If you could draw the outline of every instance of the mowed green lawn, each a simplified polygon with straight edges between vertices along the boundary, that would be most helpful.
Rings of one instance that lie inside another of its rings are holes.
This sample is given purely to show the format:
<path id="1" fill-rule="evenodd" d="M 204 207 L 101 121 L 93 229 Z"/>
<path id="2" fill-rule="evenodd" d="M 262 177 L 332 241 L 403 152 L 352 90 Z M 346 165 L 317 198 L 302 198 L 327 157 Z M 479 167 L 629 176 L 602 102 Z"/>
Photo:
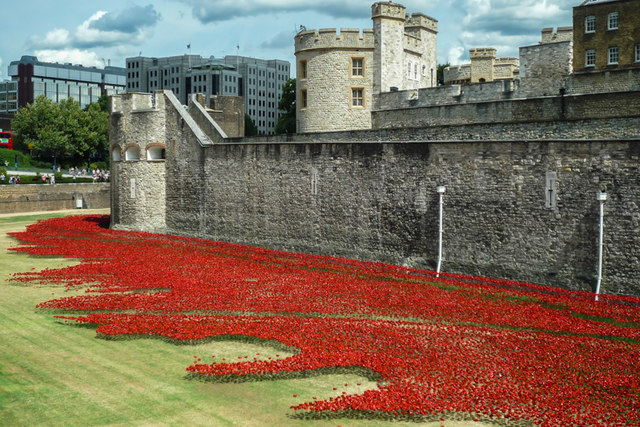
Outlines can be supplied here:
<path id="1" fill-rule="evenodd" d="M 179 346 L 156 340 L 107 341 L 95 338 L 95 330 L 69 326 L 56 322 L 51 313 L 38 312 L 34 307 L 42 301 L 67 295 L 63 287 L 15 285 L 9 279 L 14 272 L 63 266 L 71 261 L 55 258 L 45 258 L 7 252 L 7 248 L 18 243 L 5 233 L 20 230 L 39 219 L 79 213 L 75 212 L 0 217 L 0 426 L 65 425 L 186 425 L 305 426 L 422 425 L 416 423 L 369 421 L 349 419 L 305 420 L 291 418 L 293 412 L 289 407 L 296 403 L 338 395 L 345 391 L 354 394 L 376 384 L 356 375 L 327 375 L 303 379 L 267 381 L 232 384 L 209 384 L 185 379 L 185 369 L 197 355 L 205 362 L 213 356 L 235 360 L 240 356 L 283 357 L 282 350 L 239 342 L 217 342 L 196 346 Z M 482 423 L 444 422 L 421 424 L 431 426 L 482 426 Z M 106 211 L 82 211 L 92 213 Z"/>

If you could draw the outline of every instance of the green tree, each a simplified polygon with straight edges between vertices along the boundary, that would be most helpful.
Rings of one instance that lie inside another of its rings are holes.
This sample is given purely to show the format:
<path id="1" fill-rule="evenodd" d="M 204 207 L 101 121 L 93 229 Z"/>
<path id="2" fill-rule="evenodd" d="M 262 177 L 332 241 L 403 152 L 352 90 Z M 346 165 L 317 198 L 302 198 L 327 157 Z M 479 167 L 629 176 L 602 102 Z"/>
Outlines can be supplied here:
<path id="1" fill-rule="evenodd" d="M 108 112 L 104 111 L 99 104 L 91 104 L 84 112 L 78 103 L 72 99 L 63 100 L 59 104 L 55 104 L 44 96 L 40 96 L 31 104 L 19 111 L 12 126 L 16 132 L 16 140 L 25 147 L 31 147 L 34 155 L 43 160 L 54 161 L 58 163 L 79 162 L 89 161 L 93 158 L 99 160 L 108 155 Z"/>
<path id="2" fill-rule="evenodd" d="M 98 105 L 101 111 L 109 113 L 109 96 L 107 95 L 102 95 L 98 100 L 96 104 Z M 92 105 L 94 104 L 89 104 Z"/>
<path id="3" fill-rule="evenodd" d="M 445 68 L 450 66 L 449 62 L 444 64 L 438 64 L 437 67 L 437 84 L 439 85 L 443 85 L 444 83 L 444 70 Z"/>
<path id="4" fill-rule="evenodd" d="M 257 136 L 259 132 L 257 127 L 254 122 L 249 115 L 245 113 L 245 136 L 249 137 L 253 136 Z"/>
<path id="5" fill-rule="evenodd" d="M 276 125 L 275 132 L 276 134 L 291 133 L 296 133 L 296 79 L 290 79 L 284 83 L 282 95 L 278 105 L 279 110 L 284 112 L 279 118 Z"/>

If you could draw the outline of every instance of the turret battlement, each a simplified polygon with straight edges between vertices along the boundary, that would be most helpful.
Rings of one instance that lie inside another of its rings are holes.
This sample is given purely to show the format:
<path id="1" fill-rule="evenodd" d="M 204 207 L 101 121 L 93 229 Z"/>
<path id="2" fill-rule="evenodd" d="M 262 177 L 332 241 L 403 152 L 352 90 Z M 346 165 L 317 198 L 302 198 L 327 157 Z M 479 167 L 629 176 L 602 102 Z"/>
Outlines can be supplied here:
<path id="1" fill-rule="evenodd" d="M 311 30 L 299 32 L 295 37 L 295 51 L 297 52 L 310 50 L 323 49 L 373 49 L 374 43 L 374 38 L 373 29 L 365 29 L 361 32 L 359 29 L 343 28 L 338 32 L 336 28 L 328 28 L 330 29 Z"/>
<path id="2" fill-rule="evenodd" d="M 397 3 L 387 2 L 377 2 L 372 5 L 372 19 L 380 18 L 391 19 L 395 19 L 403 21 L 407 20 L 406 19 L 406 10 L 405 6 Z"/>
<path id="3" fill-rule="evenodd" d="M 158 110 L 158 102 L 163 103 L 165 99 L 161 96 L 155 96 L 157 94 L 133 92 L 129 92 L 118 96 L 111 97 L 111 101 L 110 112 L 113 114 L 117 114 L 124 115 L 129 113 L 142 111 L 147 112 Z M 160 94 L 163 91 L 159 91 Z"/>
<path id="4" fill-rule="evenodd" d="M 496 58 L 497 54 L 497 50 L 494 48 L 489 47 L 485 47 L 483 48 L 474 48 L 469 50 L 470 59 L 477 59 L 484 58 L 488 59 L 492 58 Z"/>
<path id="5" fill-rule="evenodd" d="M 499 57 L 501 58 L 496 58 L 495 63 L 495 65 L 513 65 L 518 66 L 519 64 L 519 59 L 516 57 Z"/>
<path id="6" fill-rule="evenodd" d="M 558 27 L 556 33 L 552 27 L 551 27 L 541 29 L 541 40 L 540 44 L 554 43 L 557 42 L 573 41 L 573 27 Z"/>
<path id="7" fill-rule="evenodd" d="M 438 32 L 438 22 L 437 20 L 426 15 L 421 13 L 413 13 L 409 19 L 407 19 L 405 26 L 405 30 L 408 32 L 419 30 L 425 30 L 430 31 L 436 33 Z"/>

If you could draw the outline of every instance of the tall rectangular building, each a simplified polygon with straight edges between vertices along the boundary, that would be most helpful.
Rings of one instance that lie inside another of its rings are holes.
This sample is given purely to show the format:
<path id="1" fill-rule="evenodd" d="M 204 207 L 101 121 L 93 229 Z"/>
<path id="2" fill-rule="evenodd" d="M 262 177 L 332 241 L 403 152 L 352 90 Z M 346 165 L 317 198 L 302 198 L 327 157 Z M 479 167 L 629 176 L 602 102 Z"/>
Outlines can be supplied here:
<path id="1" fill-rule="evenodd" d="M 585 0 L 578 6 L 573 8 L 573 66 L 574 72 L 585 72 L 640 67 L 640 0 Z"/>
<path id="2" fill-rule="evenodd" d="M 38 96 L 44 95 L 55 103 L 71 98 L 79 102 L 82 108 L 97 101 L 103 95 L 113 95 L 125 92 L 126 79 L 124 68 L 108 66 L 102 69 L 67 63 L 63 64 L 39 61 L 36 56 L 23 56 L 20 60 L 11 62 L 9 68 L 10 82 L 0 83 L 0 112 L 15 113 L 18 109 L 33 103 Z"/>
<path id="3" fill-rule="evenodd" d="M 172 90 L 178 99 L 185 105 L 190 94 L 199 93 L 205 94 L 207 98 L 214 95 L 240 96 L 244 98 L 245 111 L 255 123 L 260 133 L 273 134 L 280 114 L 278 107 L 284 83 L 289 79 L 290 65 L 288 61 L 274 60 L 267 60 L 238 56 L 227 56 L 223 58 L 204 58 L 198 55 L 184 55 L 162 58 L 134 57 L 126 59 L 127 92 L 152 92 L 156 90 Z"/>

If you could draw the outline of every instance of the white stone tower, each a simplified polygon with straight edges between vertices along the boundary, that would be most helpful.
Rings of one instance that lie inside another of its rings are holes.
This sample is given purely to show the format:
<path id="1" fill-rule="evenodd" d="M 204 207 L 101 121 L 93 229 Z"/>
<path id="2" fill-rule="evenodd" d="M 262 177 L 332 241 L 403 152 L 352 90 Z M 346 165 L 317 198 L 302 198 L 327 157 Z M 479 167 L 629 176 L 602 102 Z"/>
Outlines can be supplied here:
<path id="1" fill-rule="evenodd" d="M 405 7 L 399 4 L 390 2 L 378 2 L 372 5 L 372 17 L 374 29 L 374 72 L 373 89 L 374 93 L 389 92 L 392 88 L 399 89 L 403 87 L 404 69 L 404 33 L 406 16 Z"/>

